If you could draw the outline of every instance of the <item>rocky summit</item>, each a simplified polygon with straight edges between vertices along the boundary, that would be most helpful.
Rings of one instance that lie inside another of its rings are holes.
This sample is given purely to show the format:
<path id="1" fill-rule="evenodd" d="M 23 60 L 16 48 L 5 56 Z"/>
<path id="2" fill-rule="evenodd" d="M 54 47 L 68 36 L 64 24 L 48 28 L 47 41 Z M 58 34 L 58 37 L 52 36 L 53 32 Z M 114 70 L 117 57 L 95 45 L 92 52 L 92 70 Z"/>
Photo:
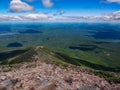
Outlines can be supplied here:
<path id="1" fill-rule="evenodd" d="M 36 47 L 34 50 L 35 53 L 31 56 L 28 56 L 32 58 L 32 62 L 30 59 L 30 62 L 22 62 L 18 64 L 18 63 L 6 65 L 1 65 L 0 70 L 0 90 L 120 90 L 120 84 L 111 83 L 107 82 L 104 78 L 101 78 L 95 75 L 87 73 L 87 71 L 82 70 L 82 68 L 81 67 L 77 67 L 73 65 L 60 61 L 60 58 L 57 58 L 55 54 L 44 48 L 45 47 L 39 46 L 41 47 Z M 20 58 L 18 55 L 15 59 L 10 59 L 9 63 L 12 60 L 19 60 L 16 58 Z M 25 58 L 25 55 L 28 55 L 28 53 L 26 54 L 27 53 L 23 54 Z M 60 65 L 56 64 L 56 61 L 58 64 L 58 61 Z"/>

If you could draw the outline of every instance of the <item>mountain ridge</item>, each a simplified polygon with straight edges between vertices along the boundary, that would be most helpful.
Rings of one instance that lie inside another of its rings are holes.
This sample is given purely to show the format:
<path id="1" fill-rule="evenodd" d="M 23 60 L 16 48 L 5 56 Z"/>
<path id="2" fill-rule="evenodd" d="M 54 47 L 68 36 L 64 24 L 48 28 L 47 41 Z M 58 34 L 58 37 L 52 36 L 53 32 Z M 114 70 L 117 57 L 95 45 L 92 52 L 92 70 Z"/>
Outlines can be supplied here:
<path id="1" fill-rule="evenodd" d="M 73 65 L 67 62 L 64 62 L 65 58 L 62 57 L 58 54 L 57 54 L 42 46 L 37 46 L 37 47 L 27 50 L 27 52 L 25 52 L 11 59 L 9 59 L 7 60 L 7 64 L 0 67 L 0 90 L 89 90 L 87 89 L 94 90 L 119 90 L 120 88 L 119 79 L 112 76 L 110 75 L 112 74 L 105 73 L 101 71 L 97 71 L 85 68 L 85 67 Z M 101 75 L 102 77 L 102 78 L 100 77 Z"/>

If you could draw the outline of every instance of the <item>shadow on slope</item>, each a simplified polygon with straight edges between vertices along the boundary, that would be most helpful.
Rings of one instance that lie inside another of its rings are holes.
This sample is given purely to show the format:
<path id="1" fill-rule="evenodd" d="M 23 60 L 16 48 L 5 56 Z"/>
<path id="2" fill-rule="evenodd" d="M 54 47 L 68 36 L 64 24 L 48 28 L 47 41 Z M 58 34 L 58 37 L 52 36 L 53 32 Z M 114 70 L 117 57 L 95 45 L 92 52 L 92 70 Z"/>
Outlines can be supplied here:
<path id="1" fill-rule="evenodd" d="M 120 67 L 116 68 L 108 67 L 101 65 L 89 62 L 85 60 L 78 59 L 70 57 L 64 54 L 59 53 L 55 53 L 60 57 L 57 58 L 61 57 L 64 58 L 60 60 L 63 60 L 65 62 L 79 66 L 82 65 L 92 68 L 97 70 L 110 71 L 119 72 L 120 71 Z"/>
<path id="2" fill-rule="evenodd" d="M 28 50 L 16 50 L 14 51 L 2 52 L 0 54 L 0 61 L 1 61 L 14 57 L 23 53 L 27 51 Z"/>
<path id="3" fill-rule="evenodd" d="M 8 53 L 8 55 L 9 57 L 5 56 L 6 58 L 3 58 L 4 60 L 0 64 L 6 65 L 5 64 L 18 64 L 23 62 L 29 62 L 32 61 L 32 56 L 37 53 L 33 49 L 21 50 L 21 53 L 17 54 L 16 51 L 13 51 L 13 53 Z M 13 54 L 13 55 L 12 54 Z M 12 56 L 11 55 L 12 55 Z"/>

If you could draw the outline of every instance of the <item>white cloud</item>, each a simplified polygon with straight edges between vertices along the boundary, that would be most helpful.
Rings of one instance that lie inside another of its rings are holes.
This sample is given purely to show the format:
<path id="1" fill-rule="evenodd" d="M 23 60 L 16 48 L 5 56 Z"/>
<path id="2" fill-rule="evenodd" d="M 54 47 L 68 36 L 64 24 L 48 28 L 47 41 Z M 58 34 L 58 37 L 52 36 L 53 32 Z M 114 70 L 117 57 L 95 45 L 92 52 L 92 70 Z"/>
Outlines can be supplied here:
<path id="1" fill-rule="evenodd" d="M 120 21 L 120 11 L 115 11 L 117 12 L 113 12 L 112 17 L 117 20 L 119 19 Z"/>
<path id="2" fill-rule="evenodd" d="M 22 18 L 18 16 L 14 16 L 6 15 L 0 15 L 0 21 L 11 21 L 18 20 L 22 20 Z"/>
<path id="3" fill-rule="evenodd" d="M 34 21 L 35 19 L 35 21 L 48 20 L 49 19 L 48 15 L 44 14 L 29 14 L 27 15 L 22 16 L 18 15 L 20 16 L 15 15 L 17 16 L 14 16 L 10 15 L 12 16 L 8 15 L 0 15 L 0 21 Z"/>
<path id="4" fill-rule="evenodd" d="M 53 6 L 53 2 L 50 0 L 42 0 L 43 6 L 47 8 L 49 8 Z"/>
<path id="5" fill-rule="evenodd" d="M 120 20 L 120 11 L 115 11 L 117 12 L 114 12 L 110 14 L 105 14 L 102 16 L 104 19 L 113 20 Z"/>
<path id="6" fill-rule="evenodd" d="M 75 21 L 88 22 L 120 22 L 120 11 L 117 11 L 112 13 L 106 14 L 104 14 L 100 16 L 63 16 L 65 22 L 66 21 Z"/>
<path id="7" fill-rule="evenodd" d="M 112 3 L 119 3 L 120 5 L 120 0 L 107 0 L 107 2 Z"/>
<path id="8" fill-rule="evenodd" d="M 25 16 L 22 16 L 23 19 L 28 20 L 44 20 L 49 18 L 48 15 L 44 14 L 29 14 Z"/>
<path id="9" fill-rule="evenodd" d="M 17 16 L 13 15 L 14 16 L 10 15 L 0 15 L 0 21 L 54 21 L 52 22 L 57 21 L 61 21 L 65 22 L 63 21 L 67 22 L 65 21 L 70 22 L 80 22 L 78 21 L 83 22 L 105 22 L 103 21 L 108 22 L 120 22 L 120 11 L 117 11 L 112 13 L 106 14 L 104 14 L 100 16 L 60 16 L 62 15 L 56 16 L 49 16 L 46 14 L 38 14 L 34 13 L 26 15 L 15 15 Z"/>
<path id="10" fill-rule="evenodd" d="M 56 16 L 62 15 L 66 12 L 64 10 L 60 10 L 58 11 L 53 15 Z"/>
<path id="11" fill-rule="evenodd" d="M 26 3 L 21 1 L 22 0 L 12 0 L 10 3 L 10 11 L 13 12 L 20 12 L 33 11 L 34 9 L 35 8 L 31 6 Z"/>
<path id="12" fill-rule="evenodd" d="M 64 10 L 60 10 L 59 13 L 61 15 L 62 15 L 66 12 Z"/>

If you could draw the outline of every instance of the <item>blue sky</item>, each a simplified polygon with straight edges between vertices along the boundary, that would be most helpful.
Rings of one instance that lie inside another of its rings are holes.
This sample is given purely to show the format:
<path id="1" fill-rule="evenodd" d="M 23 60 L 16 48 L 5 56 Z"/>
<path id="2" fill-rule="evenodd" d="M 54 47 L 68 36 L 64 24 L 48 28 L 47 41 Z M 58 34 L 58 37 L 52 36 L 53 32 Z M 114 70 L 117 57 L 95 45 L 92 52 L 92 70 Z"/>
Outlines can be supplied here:
<path id="1" fill-rule="evenodd" d="M 53 7 L 49 8 L 44 8 L 41 2 L 41 0 L 35 0 L 31 3 L 32 2 L 26 2 L 26 0 L 21 0 L 24 1 L 30 5 L 34 6 L 37 11 L 40 12 L 47 12 L 54 11 L 54 12 L 59 10 L 63 10 L 67 13 L 65 14 L 81 15 L 99 15 L 103 13 L 108 13 L 112 12 L 111 13 L 120 9 L 120 4 L 116 3 L 106 3 L 99 0 L 53 0 L 51 1 L 55 3 L 54 4 Z M 0 13 L 10 13 L 9 10 L 9 5 L 11 0 L 2 0 L 0 4 Z M 14 14 L 16 14 L 15 12 Z"/>
<path id="2" fill-rule="evenodd" d="M 57 17 L 62 16 L 101 16 L 103 14 L 107 14 L 115 12 L 120 10 L 120 0 L 5 0 L 1 0 L 0 5 L 0 15 L 24 15 L 34 13 L 42 14 L 46 14 L 50 16 L 56 16 L 54 17 L 59 16 Z M 18 6 L 20 7 L 16 9 L 16 7 L 14 3 L 15 3 L 15 1 L 19 4 L 19 3 L 23 4 L 23 3 L 27 5 L 27 8 L 25 7 Z M 12 5 L 10 4 L 12 1 Z M 22 10 L 17 10 L 20 9 Z"/>

